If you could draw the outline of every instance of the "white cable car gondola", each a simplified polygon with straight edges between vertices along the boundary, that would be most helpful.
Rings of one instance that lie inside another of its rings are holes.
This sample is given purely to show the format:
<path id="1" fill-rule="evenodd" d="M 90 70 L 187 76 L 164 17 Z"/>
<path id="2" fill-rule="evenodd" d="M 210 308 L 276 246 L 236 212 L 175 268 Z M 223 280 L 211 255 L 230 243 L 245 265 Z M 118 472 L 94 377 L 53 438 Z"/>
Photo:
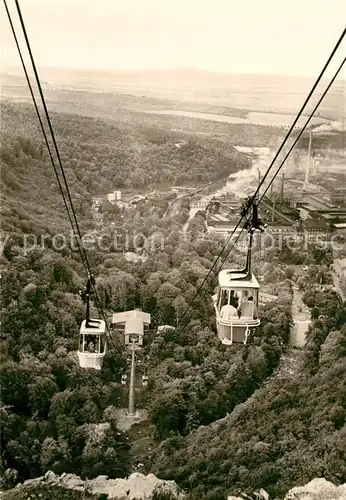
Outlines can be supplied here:
<path id="1" fill-rule="evenodd" d="M 80 337 L 78 353 L 78 358 L 80 367 L 85 368 L 91 368 L 99 370 L 102 368 L 103 361 L 106 351 L 106 325 L 105 321 L 98 319 L 90 319 L 90 309 L 89 300 L 91 292 L 91 277 L 87 283 L 87 287 L 85 292 L 80 294 L 86 303 L 86 318 L 82 323 L 80 330 Z"/>
<path id="2" fill-rule="evenodd" d="M 106 350 L 105 334 L 106 326 L 104 320 L 92 319 L 87 323 L 86 319 L 82 323 L 80 331 L 80 340 L 78 354 L 80 367 L 85 368 L 92 368 L 101 370 Z"/>
<path id="3" fill-rule="evenodd" d="M 216 324 L 218 336 L 222 343 L 228 345 L 235 343 L 242 343 L 246 345 L 251 329 L 258 327 L 260 323 L 258 312 L 258 306 L 259 284 L 256 278 L 251 271 L 251 262 L 253 235 L 254 230 L 258 229 L 263 231 L 265 227 L 257 215 L 257 207 L 252 200 L 252 223 L 245 226 L 250 230 L 250 240 L 248 250 L 246 265 L 244 269 L 227 269 L 220 271 L 218 278 L 218 293 L 213 296 L 213 300 L 216 317 Z"/>
<path id="4" fill-rule="evenodd" d="M 213 296 L 216 315 L 216 323 L 218 336 L 223 344 L 230 345 L 234 343 L 242 343 L 246 344 L 251 328 L 259 327 L 260 321 L 258 314 L 258 299 L 259 285 L 254 275 L 239 274 L 233 270 L 222 270 L 219 274 L 219 293 Z"/>

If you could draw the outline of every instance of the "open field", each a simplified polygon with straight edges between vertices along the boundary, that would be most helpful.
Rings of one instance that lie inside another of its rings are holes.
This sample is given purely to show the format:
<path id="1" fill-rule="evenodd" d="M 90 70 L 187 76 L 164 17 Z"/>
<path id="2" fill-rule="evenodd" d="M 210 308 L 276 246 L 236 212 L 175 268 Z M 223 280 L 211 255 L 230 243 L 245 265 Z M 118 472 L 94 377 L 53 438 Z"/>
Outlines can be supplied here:
<path id="1" fill-rule="evenodd" d="M 150 71 L 136 72 L 116 71 L 112 72 L 40 69 L 40 76 L 44 83 L 45 93 L 49 92 L 51 100 L 67 97 L 71 91 L 78 92 L 82 101 L 87 93 L 101 95 L 110 104 L 124 109 L 141 110 L 178 110 L 220 114 L 242 118 L 246 117 L 248 111 L 285 114 L 295 114 L 302 104 L 313 83 L 311 79 L 296 77 L 272 75 L 238 75 L 222 74 L 186 69 L 167 71 Z M 331 119 L 341 119 L 344 114 L 345 104 L 344 81 L 337 81 L 321 106 L 319 115 Z M 25 99 L 29 97 L 25 80 L 20 69 L 16 69 L 2 75 L 2 98 Z M 265 124 L 277 126 L 277 120 L 275 120 Z M 318 92 L 325 86 L 325 82 L 316 94 L 317 100 Z"/>

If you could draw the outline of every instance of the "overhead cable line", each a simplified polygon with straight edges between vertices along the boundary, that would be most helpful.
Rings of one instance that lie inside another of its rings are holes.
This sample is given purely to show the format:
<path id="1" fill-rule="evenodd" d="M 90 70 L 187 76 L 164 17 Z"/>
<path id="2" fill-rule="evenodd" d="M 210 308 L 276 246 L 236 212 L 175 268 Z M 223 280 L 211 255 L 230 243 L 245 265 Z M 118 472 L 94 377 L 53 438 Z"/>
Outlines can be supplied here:
<path id="1" fill-rule="evenodd" d="M 35 98 L 22 55 L 8 8 L 5 0 L 4 1 L 6 10 L 14 37 L 29 87 L 34 103 L 36 111 L 41 127 L 52 163 L 55 173 L 57 177 L 60 189 L 70 221 L 73 233 L 76 239 L 84 268 L 85 268 L 88 279 L 91 279 L 92 275 L 91 269 L 85 249 L 83 245 L 82 237 L 69 189 L 55 137 L 42 89 L 32 52 L 18 0 L 15 1 L 19 17 L 29 53 L 41 99 L 49 128 L 52 138 L 59 164 L 63 177 L 73 217 L 71 217 L 69 209 L 52 154 L 50 149 L 48 140 L 44 128 Z M 106 325 L 106 332 L 114 347 L 114 344 L 108 328 L 107 320 L 100 301 L 94 284 L 92 283 L 93 291 L 98 304 L 97 308 L 104 320 Z M 74 227 L 73 220 L 75 224 L 76 228 Z"/>
<path id="2" fill-rule="evenodd" d="M 253 197 L 254 199 L 259 192 L 261 187 L 269 174 L 270 171 L 289 137 L 307 105 L 324 74 L 334 56 L 342 42 L 345 36 L 346 32 L 346 27 L 339 38 L 323 68 L 315 82 L 303 104 L 297 116 L 293 122 L 284 140 L 272 161 L 266 173 L 260 183 Z"/>
<path id="3" fill-rule="evenodd" d="M 59 151 L 55 137 L 49 114 L 45 100 L 39 76 L 37 71 L 36 64 L 34 60 L 27 32 L 23 18 L 18 0 L 15 0 L 15 2 L 19 17 L 26 43 L 38 88 L 46 117 L 48 125 L 54 146 L 60 168 L 63 178 L 74 221 L 79 238 L 82 243 L 82 237 L 73 204 L 67 181 L 63 167 Z M 81 248 L 84 255 L 85 264 L 86 264 L 88 272 L 91 275 L 90 267 L 88 261 L 84 246 L 81 244 Z"/>
<path id="4" fill-rule="evenodd" d="M 344 58 L 336 72 L 318 101 L 308 119 L 300 131 L 292 145 L 282 161 L 273 177 L 259 200 L 259 204 L 266 194 L 270 186 L 274 181 L 278 174 L 296 145 L 315 114 L 320 105 L 336 79 L 340 72 L 344 64 L 345 64 L 346 58 Z"/>
<path id="5" fill-rule="evenodd" d="M 18 1 L 19 0 L 15 0 L 18 12 L 34 70 L 44 108 L 56 151 L 60 167 L 61 168 L 71 206 L 79 237 L 82 239 L 78 223 L 73 206 L 73 205 L 65 175 L 63 169 L 59 153 L 55 139 L 49 116 L 36 68 L 32 55 L 29 41 L 26 32 Z M 305 101 L 301 109 L 293 123 L 284 140 L 261 182 L 252 198 L 255 198 L 264 182 L 291 133 L 317 86 L 336 51 L 341 43 L 346 31 L 345 29 L 333 50 L 321 73 L 315 83 Z M 213 265 L 212 266 L 202 284 L 197 291 L 190 304 L 184 313 L 178 325 L 180 325 L 184 317 L 207 280 L 222 255 L 227 248 L 229 242 L 240 225 L 243 218 L 242 217 L 234 229 Z M 90 268 L 84 247 L 83 248 L 89 276 L 91 274 Z M 290 153 L 288 153 L 275 175 L 273 179 L 275 178 Z M 226 259 L 233 247 L 228 251 L 224 260 Z M 238 236 L 237 240 L 239 239 L 241 232 Z M 97 297 L 97 293 L 95 289 L 95 294 Z M 302 133 L 305 128 L 301 131 Z M 268 189 L 271 183 L 267 188 Z"/>
<path id="6" fill-rule="evenodd" d="M 342 33 L 323 68 L 304 102 L 292 125 L 286 135 L 277 153 L 271 162 L 264 176 L 259 184 L 252 198 L 254 200 L 273 166 L 280 153 L 290 136 L 295 125 L 301 116 L 307 104 L 325 72 L 346 34 L 346 29 L 344 29 Z M 199 294 L 219 260 L 221 259 L 235 233 L 239 228 L 244 217 L 241 217 L 213 264 L 207 274 L 202 283 L 197 290 L 189 305 L 188 305 L 178 323 L 177 328 L 181 326 L 182 322 L 188 311 L 192 306 L 196 298 Z M 322 95 L 317 105 L 309 117 L 301 131 L 299 137 L 301 136 L 316 110 L 322 101 L 341 69 L 344 63 L 343 62 L 325 91 Z M 273 180 L 278 174 L 280 170 L 293 148 L 292 147 L 286 156 L 266 190 L 268 190 Z M 225 257 L 221 263 L 221 267 L 243 232 L 241 231 L 233 245 L 228 251 Z M 260 200 L 260 202 L 263 198 L 263 195 Z"/>
<path id="7" fill-rule="evenodd" d="M 7 4 L 6 0 L 4 0 L 4 3 L 7 14 L 11 28 L 17 48 L 22 65 L 30 92 L 34 105 L 39 122 L 44 138 L 47 148 L 52 165 L 58 182 L 59 188 L 63 198 L 64 203 L 69 219 L 70 223 L 73 229 L 73 223 L 70 212 L 63 189 L 49 144 L 48 140 L 40 114 L 36 100 L 29 77 L 19 44 L 9 10 Z"/>
<path id="8" fill-rule="evenodd" d="M 325 97 L 339 74 L 346 60 L 345 58 L 343 60 L 333 77 L 324 91 L 321 96 L 295 140 L 285 157 L 282 161 L 273 177 L 259 200 L 258 205 L 262 200 L 277 176 L 294 148 L 307 127 Z M 233 243 L 232 247 L 228 250 L 227 254 L 221 263 L 219 267 L 218 272 L 219 272 L 223 264 L 237 243 L 245 228 L 242 228 L 237 237 Z M 191 307 L 194 300 L 202 289 L 205 283 L 206 279 L 199 288 L 196 293 L 191 303 Z M 240 226 L 241 219 L 238 224 L 226 243 L 228 244 L 230 240 L 233 236 L 237 228 Z M 177 328 L 180 326 L 185 315 L 189 309 L 188 307 L 178 323 Z M 202 297 L 198 302 L 198 306 L 200 304 Z M 223 251 L 218 255 L 222 255 Z M 207 278 L 209 277 L 209 272 Z"/>

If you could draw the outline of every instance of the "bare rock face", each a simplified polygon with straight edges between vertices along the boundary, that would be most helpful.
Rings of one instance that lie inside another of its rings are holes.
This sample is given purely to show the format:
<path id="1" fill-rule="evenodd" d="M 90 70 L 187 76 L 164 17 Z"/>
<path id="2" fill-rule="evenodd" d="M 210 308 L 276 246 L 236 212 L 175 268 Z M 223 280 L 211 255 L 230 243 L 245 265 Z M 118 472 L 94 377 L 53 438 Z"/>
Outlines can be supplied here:
<path id="1" fill-rule="evenodd" d="M 126 479 L 110 479 L 106 476 L 100 476 L 91 480 L 82 480 L 79 476 L 65 473 L 59 476 L 49 470 L 43 477 L 28 480 L 22 484 L 18 484 L 14 489 L 4 492 L 0 492 L 0 498 L 8 492 L 25 490 L 29 488 L 28 492 L 40 493 L 40 486 L 48 485 L 49 486 L 70 489 L 92 495 L 99 495 L 103 494 L 107 495 L 109 500 L 152 500 L 154 494 L 159 492 L 168 493 L 177 500 L 185 500 L 185 495 L 180 489 L 174 481 L 159 480 L 153 473 L 146 476 L 137 472 L 132 474 Z M 304 486 L 295 487 L 290 490 L 283 500 L 346 500 L 346 484 L 337 486 L 323 478 L 316 478 Z M 250 495 L 242 493 L 238 496 L 228 496 L 228 500 L 270 500 L 268 493 L 265 490 L 262 489 Z M 31 499 L 36 497 L 30 494 Z"/>
<path id="2" fill-rule="evenodd" d="M 229 495 L 227 500 L 270 500 L 269 497 L 268 493 L 265 490 L 261 489 L 257 492 L 254 492 L 253 495 L 250 496 L 246 494 L 242 493 L 240 497 L 230 496 Z"/>
<path id="3" fill-rule="evenodd" d="M 284 500 L 346 500 L 346 484 L 337 486 L 323 478 L 316 478 L 304 486 L 293 487 L 285 496 Z M 249 495 L 243 493 L 238 496 L 228 496 L 228 500 L 270 500 L 267 492 L 261 489 L 260 491 Z"/>
<path id="4" fill-rule="evenodd" d="M 336 486 L 332 483 L 328 481 L 323 478 L 317 478 L 310 481 L 307 485 L 293 488 L 289 491 L 284 500 L 346 500 L 346 484 Z"/>
<path id="5" fill-rule="evenodd" d="M 59 476 L 49 470 L 45 476 L 27 481 L 22 485 L 17 485 L 16 489 L 27 486 L 37 486 L 47 484 L 85 492 L 91 494 L 104 494 L 108 495 L 108 499 L 129 500 L 151 500 L 155 492 L 168 492 L 178 500 L 183 500 L 185 495 L 181 491 L 174 481 L 159 480 L 153 473 L 146 476 L 140 473 L 133 473 L 126 479 L 110 479 L 106 476 L 100 476 L 91 480 L 82 480 L 80 477 L 73 474 L 63 474 Z"/>

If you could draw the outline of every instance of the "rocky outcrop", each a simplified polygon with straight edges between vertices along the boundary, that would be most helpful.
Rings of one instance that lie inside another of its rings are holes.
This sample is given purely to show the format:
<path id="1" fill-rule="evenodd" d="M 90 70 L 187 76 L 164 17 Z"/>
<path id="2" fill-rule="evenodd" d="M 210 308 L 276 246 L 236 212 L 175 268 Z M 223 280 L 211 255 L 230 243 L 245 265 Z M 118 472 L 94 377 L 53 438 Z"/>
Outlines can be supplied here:
<path id="1" fill-rule="evenodd" d="M 159 480 L 153 473 L 146 476 L 140 473 L 133 473 L 126 479 L 110 479 L 106 476 L 100 476 L 91 480 L 84 480 L 73 474 L 63 474 L 59 476 L 50 471 L 42 477 L 26 481 L 22 484 L 18 484 L 14 489 L 5 491 L 3 497 L 0 491 L 0 498 L 7 499 L 6 493 L 17 492 L 21 495 L 9 496 L 8 498 L 36 498 L 33 493 L 38 493 L 38 498 L 42 496 L 40 492 L 40 487 L 57 487 L 74 490 L 89 495 L 94 495 L 86 498 L 95 498 L 99 495 L 107 495 L 108 500 L 152 500 L 155 493 L 169 493 L 171 499 L 183 500 L 187 497 L 179 488 L 174 481 Z M 316 478 L 306 485 L 292 488 L 283 500 L 346 500 L 346 484 L 337 486 L 323 478 Z M 243 493 L 238 496 L 228 496 L 228 500 L 272 500 L 265 490 L 261 489 L 250 495 Z M 24 491 L 31 494 L 27 497 L 23 495 Z"/>
<path id="2" fill-rule="evenodd" d="M 284 500 L 346 500 L 346 484 L 337 486 L 323 478 L 316 478 L 304 486 L 295 487 L 290 490 L 285 497 Z M 258 492 L 256 492 L 251 495 L 241 494 L 238 496 L 228 496 L 228 500 L 270 500 L 268 493 L 262 489 Z"/>
<path id="3" fill-rule="evenodd" d="M 154 493 L 165 492 L 170 493 L 174 499 L 182 500 L 185 496 L 174 481 L 159 480 L 153 473 L 146 476 L 140 473 L 133 473 L 126 479 L 110 479 L 106 476 L 100 476 L 91 480 L 82 480 L 80 477 L 73 474 L 62 474 L 60 477 L 49 470 L 44 476 L 34 479 L 26 481 L 22 484 L 17 485 L 15 489 L 20 488 L 24 488 L 27 486 L 39 488 L 40 485 L 48 485 L 71 489 L 95 495 L 106 494 L 109 500 L 152 500 Z"/>
<path id="4" fill-rule="evenodd" d="M 323 478 L 318 478 L 311 480 L 307 485 L 293 488 L 289 491 L 284 500 L 346 500 L 346 484 L 341 485 L 337 486 Z"/>

